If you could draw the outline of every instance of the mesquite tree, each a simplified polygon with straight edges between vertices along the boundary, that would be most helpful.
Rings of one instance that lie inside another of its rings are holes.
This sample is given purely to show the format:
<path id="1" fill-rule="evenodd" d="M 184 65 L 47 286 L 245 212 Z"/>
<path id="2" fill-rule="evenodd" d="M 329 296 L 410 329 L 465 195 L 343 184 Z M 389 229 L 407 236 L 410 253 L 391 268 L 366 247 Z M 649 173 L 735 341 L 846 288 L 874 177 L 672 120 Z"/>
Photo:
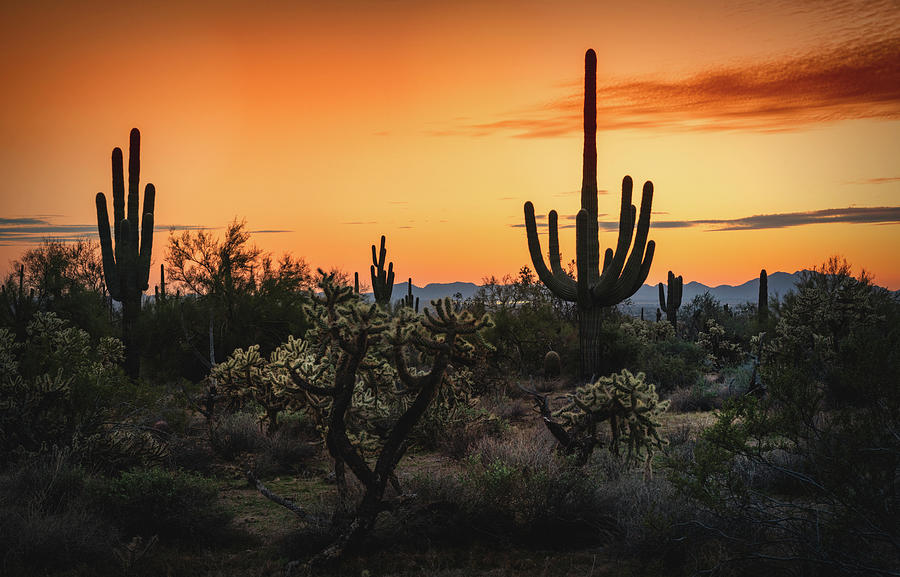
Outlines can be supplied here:
<path id="1" fill-rule="evenodd" d="M 126 212 L 124 174 L 122 149 L 115 147 L 112 153 L 113 220 L 112 227 L 116 246 L 111 235 L 105 195 L 100 191 L 95 197 L 105 280 L 111 298 L 122 303 L 122 334 L 125 347 L 125 370 L 130 378 L 138 378 L 140 366 L 140 355 L 136 330 L 142 303 L 142 294 L 148 287 L 153 235 L 155 188 L 150 182 L 145 186 L 143 207 L 141 211 L 139 199 L 140 163 L 140 132 L 135 128 L 130 132 L 127 214 Z M 139 216 L 141 221 L 139 230 Z"/>
<path id="2" fill-rule="evenodd" d="M 656 244 L 648 239 L 653 191 L 652 181 L 644 184 L 636 235 L 635 230 L 636 209 L 631 203 L 633 183 L 629 175 L 623 179 L 617 248 L 606 250 L 601 272 L 598 215 L 596 124 L 596 53 L 588 49 L 585 59 L 583 180 L 581 194 L 581 209 L 576 216 L 576 262 L 577 280 L 571 278 L 562 267 L 559 247 L 556 210 L 548 214 L 550 269 L 545 264 L 536 225 L 534 207 L 530 201 L 524 204 L 526 230 L 531 258 L 541 281 L 560 299 L 577 303 L 582 376 L 589 378 L 598 375 L 601 370 L 601 332 L 602 308 L 614 305 L 630 297 L 641 287 L 649 272 Z"/>

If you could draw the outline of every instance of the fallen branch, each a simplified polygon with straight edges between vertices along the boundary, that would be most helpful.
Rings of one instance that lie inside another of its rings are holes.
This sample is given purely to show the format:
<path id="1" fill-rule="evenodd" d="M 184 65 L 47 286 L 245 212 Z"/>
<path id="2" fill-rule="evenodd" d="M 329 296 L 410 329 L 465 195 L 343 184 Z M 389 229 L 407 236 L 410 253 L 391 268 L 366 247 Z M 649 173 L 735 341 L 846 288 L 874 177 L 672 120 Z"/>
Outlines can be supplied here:
<path id="1" fill-rule="evenodd" d="M 253 484 L 260 494 L 279 505 L 286 508 L 305 521 L 311 522 L 315 521 L 303 508 L 292 501 L 276 494 L 270 490 L 258 479 L 253 474 L 249 469 L 246 473 L 247 479 Z"/>

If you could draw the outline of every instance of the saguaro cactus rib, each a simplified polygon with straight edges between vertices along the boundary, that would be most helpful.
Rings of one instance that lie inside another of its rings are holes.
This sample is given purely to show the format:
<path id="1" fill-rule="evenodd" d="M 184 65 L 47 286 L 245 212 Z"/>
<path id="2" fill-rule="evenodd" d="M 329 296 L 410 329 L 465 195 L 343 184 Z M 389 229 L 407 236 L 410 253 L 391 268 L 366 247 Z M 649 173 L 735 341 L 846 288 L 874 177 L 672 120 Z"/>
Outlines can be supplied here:
<path id="1" fill-rule="evenodd" d="M 615 249 L 605 251 L 601 270 L 598 215 L 596 132 L 596 53 L 588 49 L 585 58 L 583 178 L 581 196 L 581 208 L 576 217 L 576 260 L 577 280 L 569 277 L 561 267 L 558 236 L 558 216 L 555 210 L 548 214 L 550 268 L 545 264 L 538 234 L 533 203 L 527 201 L 524 206 L 526 231 L 530 255 L 536 272 L 543 283 L 559 298 L 577 303 L 578 308 L 582 363 L 582 375 L 587 376 L 596 375 L 601 367 L 599 352 L 600 319 L 599 312 L 601 308 L 619 303 L 634 294 L 642 285 L 648 276 L 656 244 L 648 240 L 653 191 L 653 185 L 648 180 L 643 187 L 640 215 L 636 221 L 637 211 L 632 202 L 633 181 L 627 176 L 623 179 L 618 238 Z"/>
<path id="2" fill-rule="evenodd" d="M 155 202 L 155 187 L 149 183 L 145 186 L 143 212 L 140 208 L 139 187 L 140 161 L 140 132 L 133 128 L 130 134 L 127 214 L 126 210 L 124 172 L 122 150 L 117 147 L 113 150 L 112 157 L 113 222 L 111 227 L 108 216 L 106 197 L 102 192 L 97 193 L 95 200 L 96 205 L 105 282 L 112 298 L 123 304 L 123 338 L 126 348 L 126 372 L 133 377 L 137 377 L 139 370 L 139 356 L 134 332 L 141 305 L 141 294 L 149 287 L 149 274 L 152 248 Z M 140 214 L 141 219 L 139 232 L 138 218 Z"/>

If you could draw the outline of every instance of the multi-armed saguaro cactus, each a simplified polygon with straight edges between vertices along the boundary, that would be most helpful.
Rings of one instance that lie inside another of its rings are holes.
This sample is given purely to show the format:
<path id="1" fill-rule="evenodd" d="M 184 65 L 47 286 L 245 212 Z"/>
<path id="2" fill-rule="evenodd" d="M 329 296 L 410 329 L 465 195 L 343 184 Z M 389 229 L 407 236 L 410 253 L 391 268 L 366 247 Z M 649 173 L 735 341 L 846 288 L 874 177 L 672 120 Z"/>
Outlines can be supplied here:
<path id="1" fill-rule="evenodd" d="M 113 208 L 113 225 L 115 248 L 111 234 L 105 195 L 101 192 L 96 195 L 97 215 L 105 281 L 111 298 L 122 303 L 123 340 L 126 348 L 125 369 L 129 377 L 136 378 L 139 372 L 139 353 L 136 332 L 137 319 L 140 313 L 142 294 L 148 287 L 153 233 L 155 189 L 151 183 L 146 185 L 144 194 L 143 211 L 140 210 L 139 195 L 140 153 L 140 133 L 135 127 L 130 134 L 129 166 L 127 208 L 126 212 L 124 175 L 122 150 L 117 147 L 112 152 Z M 141 220 L 140 233 L 138 226 L 139 216 Z"/>
<path id="2" fill-rule="evenodd" d="M 659 301 L 661 309 L 665 312 L 668 320 L 677 331 L 677 311 L 682 302 L 682 298 L 683 280 L 682 276 L 675 277 L 673 272 L 669 270 L 667 283 L 668 287 L 668 300 L 666 297 L 666 291 L 663 284 L 659 282 Z"/>
<path id="3" fill-rule="evenodd" d="M 759 284 L 758 307 L 758 315 L 760 323 L 765 323 L 768 318 L 768 301 L 767 278 L 767 273 L 765 269 L 760 270 Z"/>
<path id="4" fill-rule="evenodd" d="M 551 211 L 548 216 L 550 269 L 544 262 L 535 219 L 534 207 L 531 202 L 526 202 L 524 208 L 529 250 L 536 272 L 543 283 L 560 299 L 577 303 L 582 375 L 588 377 L 600 374 L 602 364 L 600 336 L 602 307 L 614 305 L 630 297 L 641 287 L 649 272 L 656 243 L 647 240 L 649 229 L 653 191 L 652 181 L 644 184 L 636 235 L 635 226 L 636 208 L 631 204 L 633 183 L 629 175 L 623 179 L 618 241 L 615 250 L 606 249 L 601 272 L 600 259 L 598 213 L 596 130 L 596 53 L 589 49 L 585 56 L 583 180 L 581 195 L 581 207 L 576 220 L 576 259 L 577 281 L 567 275 L 560 262 L 556 211 Z"/>
<path id="5" fill-rule="evenodd" d="M 419 311 L 419 297 L 414 297 L 412 289 L 412 283 L 411 276 L 408 280 L 408 291 L 407 295 L 403 299 L 402 304 L 408 308 L 413 309 L 417 314 Z"/>
<path id="6" fill-rule="evenodd" d="M 386 257 L 385 236 L 381 235 L 380 250 L 377 254 L 376 259 L 376 247 L 372 244 L 372 256 L 373 264 L 370 268 L 372 285 L 376 303 L 383 307 L 390 305 L 394 281 L 393 262 L 389 263 L 386 271 L 384 267 Z"/>

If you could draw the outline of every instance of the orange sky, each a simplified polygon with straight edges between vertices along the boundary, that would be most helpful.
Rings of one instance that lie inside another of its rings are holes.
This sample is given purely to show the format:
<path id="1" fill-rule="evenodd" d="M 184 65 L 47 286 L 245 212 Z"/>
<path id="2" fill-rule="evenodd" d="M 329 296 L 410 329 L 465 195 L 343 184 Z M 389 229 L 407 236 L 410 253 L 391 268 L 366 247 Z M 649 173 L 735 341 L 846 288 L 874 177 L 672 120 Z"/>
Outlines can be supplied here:
<path id="1" fill-rule="evenodd" d="M 642 2 L 640 9 L 604 2 L 422 2 L 395 0 L 300 3 L 184 2 L 120 3 L 5 3 L 0 10 L 0 76 L 5 80 L 0 111 L 0 270 L 43 235 L 78 235 L 96 227 L 93 196 L 110 190 L 109 154 L 114 146 L 126 147 L 131 126 L 142 131 L 142 181 L 157 185 L 155 263 L 163 260 L 169 225 L 223 226 L 237 216 L 258 232 L 252 236 L 260 248 L 277 253 L 289 251 L 315 265 L 367 273 L 371 245 L 384 233 L 399 280 L 411 276 L 417 285 L 504 275 L 529 262 L 521 205 L 531 199 L 540 215 L 556 208 L 563 220 L 577 212 L 581 172 L 580 101 L 584 51 L 591 46 L 598 52 L 598 126 L 600 212 L 616 213 L 621 177 L 655 181 L 652 235 L 658 246 L 648 282 L 663 281 L 668 270 L 705 284 L 740 283 L 757 276 L 760 268 L 793 272 L 839 254 L 874 273 L 878 284 L 900 289 L 900 163 L 900 12 L 895 1 L 755 2 Z M 574 230 L 560 233 L 563 256 L 574 255 Z M 614 244 L 614 232 L 602 234 L 601 246 Z"/>

